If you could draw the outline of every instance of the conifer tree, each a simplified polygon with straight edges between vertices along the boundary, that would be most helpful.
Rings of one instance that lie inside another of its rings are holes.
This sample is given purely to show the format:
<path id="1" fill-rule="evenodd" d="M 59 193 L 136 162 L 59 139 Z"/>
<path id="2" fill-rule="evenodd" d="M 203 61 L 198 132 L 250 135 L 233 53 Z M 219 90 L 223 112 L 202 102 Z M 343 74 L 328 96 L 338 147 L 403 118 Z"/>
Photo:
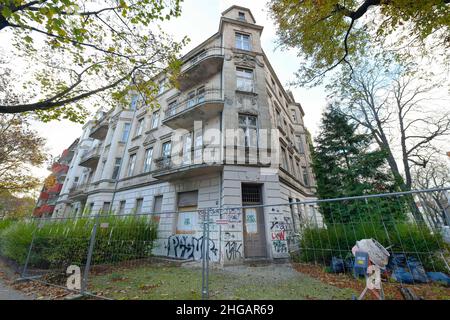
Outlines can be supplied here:
<path id="1" fill-rule="evenodd" d="M 359 131 L 357 125 L 351 122 L 347 116 L 339 110 L 339 106 L 329 105 L 323 115 L 320 133 L 315 140 L 315 146 L 313 152 L 313 168 L 317 183 L 317 191 L 319 198 L 324 199 L 347 197 L 390 192 L 396 191 L 397 187 L 395 181 L 386 164 L 386 152 L 374 148 L 371 135 Z M 399 203 L 394 203 L 389 200 L 372 199 L 368 201 L 354 200 L 345 202 L 327 203 L 320 206 L 326 220 L 330 222 L 348 222 L 356 218 L 360 219 L 376 213 L 393 215 L 400 214 L 405 211 L 398 208 Z M 392 211 L 393 205 L 397 207 Z M 369 202 L 373 204 L 371 209 Z"/>

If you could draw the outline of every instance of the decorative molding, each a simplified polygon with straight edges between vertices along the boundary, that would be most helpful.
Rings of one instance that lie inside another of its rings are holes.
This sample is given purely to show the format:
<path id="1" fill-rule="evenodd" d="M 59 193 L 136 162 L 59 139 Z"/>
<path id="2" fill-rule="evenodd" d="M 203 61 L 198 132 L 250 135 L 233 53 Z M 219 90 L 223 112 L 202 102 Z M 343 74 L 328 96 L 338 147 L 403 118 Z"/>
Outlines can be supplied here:
<path id="1" fill-rule="evenodd" d="M 258 96 L 253 93 L 248 93 L 236 91 L 235 97 L 235 101 L 236 107 L 240 112 L 249 112 L 253 113 L 257 115 L 258 113 Z"/>
<path id="2" fill-rule="evenodd" d="M 139 149 L 139 146 L 136 146 L 129 148 L 128 151 L 130 153 Z"/>
<path id="3" fill-rule="evenodd" d="M 146 137 L 143 143 L 144 146 L 145 144 L 145 146 L 156 142 L 157 140 L 152 133 L 149 133 Z"/>
<path id="4" fill-rule="evenodd" d="M 259 67 L 264 67 L 264 63 L 261 62 L 257 57 L 247 53 L 237 52 L 236 51 L 233 55 L 234 64 L 238 66 L 246 67 L 251 68 L 255 68 L 257 64 Z"/>
<path id="5" fill-rule="evenodd" d="M 254 108 L 238 108 L 238 113 L 243 113 L 252 115 L 257 116 L 258 116 L 258 110 Z"/>

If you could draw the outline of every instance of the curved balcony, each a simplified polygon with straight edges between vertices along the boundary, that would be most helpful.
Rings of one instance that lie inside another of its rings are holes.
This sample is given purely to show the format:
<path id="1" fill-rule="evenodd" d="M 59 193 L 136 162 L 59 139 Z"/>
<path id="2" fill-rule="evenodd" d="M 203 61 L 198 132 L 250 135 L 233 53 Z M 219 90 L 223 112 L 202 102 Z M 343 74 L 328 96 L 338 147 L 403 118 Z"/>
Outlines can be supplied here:
<path id="1" fill-rule="evenodd" d="M 85 151 L 81 157 L 79 165 L 85 167 L 89 168 L 93 170 L 97 167 L 100 157 L 102 149 L 102 145 L 98 145 L 92 149 Z"/>
<path id="2" fill-rule="evenodd" d="M 200 120 L 205 121 L 216 115 L 223 110 L 224 102 L 222 90 L 218 89 L 206 89 L 203 93 L 199 94 L 177 103 L 166 110 L 164 119 L 163 120 L 163 124 L 173 129 L 183 128 L 188 129 L 193 127 L 194 121 Z"/>
<path id="3" fill-rule="evenodd" d="M 185 62 L 182 66 L 180 71 L 180 75 L 178 79 L 179 89 L 183 91 L 199 83 L 204 81 L 221 70 L 223 66 L 224 56 L 224 49 L 221 47 L 209 47 L 211 48 L 206 48 Z"/>

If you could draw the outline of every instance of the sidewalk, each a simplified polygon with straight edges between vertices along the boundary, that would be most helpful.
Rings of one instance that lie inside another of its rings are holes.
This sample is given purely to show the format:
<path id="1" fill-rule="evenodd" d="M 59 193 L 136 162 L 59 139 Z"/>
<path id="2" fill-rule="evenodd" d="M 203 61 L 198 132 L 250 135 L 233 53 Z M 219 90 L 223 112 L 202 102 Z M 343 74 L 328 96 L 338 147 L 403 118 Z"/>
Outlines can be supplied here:
<path id="1" fill-rule="evenodd" d="M 31 298 L 20 292 L 9 287 L 5 284 L 3 280 L 0 279 L 0 300 L 31 300 Z"/>

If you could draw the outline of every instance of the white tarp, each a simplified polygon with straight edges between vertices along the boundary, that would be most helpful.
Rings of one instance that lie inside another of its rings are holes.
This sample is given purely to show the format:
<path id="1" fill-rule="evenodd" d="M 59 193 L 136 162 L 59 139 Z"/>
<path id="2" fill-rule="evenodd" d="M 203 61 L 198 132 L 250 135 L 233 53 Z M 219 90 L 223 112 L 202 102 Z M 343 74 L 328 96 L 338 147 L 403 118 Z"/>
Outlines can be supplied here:
<path id="1" fill-rule="evenodd" d="M 374 239 L 363 239 L 356 242 L 356 245 L 351 249 L 354 256 L 356 251 L 363 251 L 368 253 L 370 261 L 374 264 L 382 268 L 386 266 L 388 262 L 390 254 L 381 244 Z"/>

